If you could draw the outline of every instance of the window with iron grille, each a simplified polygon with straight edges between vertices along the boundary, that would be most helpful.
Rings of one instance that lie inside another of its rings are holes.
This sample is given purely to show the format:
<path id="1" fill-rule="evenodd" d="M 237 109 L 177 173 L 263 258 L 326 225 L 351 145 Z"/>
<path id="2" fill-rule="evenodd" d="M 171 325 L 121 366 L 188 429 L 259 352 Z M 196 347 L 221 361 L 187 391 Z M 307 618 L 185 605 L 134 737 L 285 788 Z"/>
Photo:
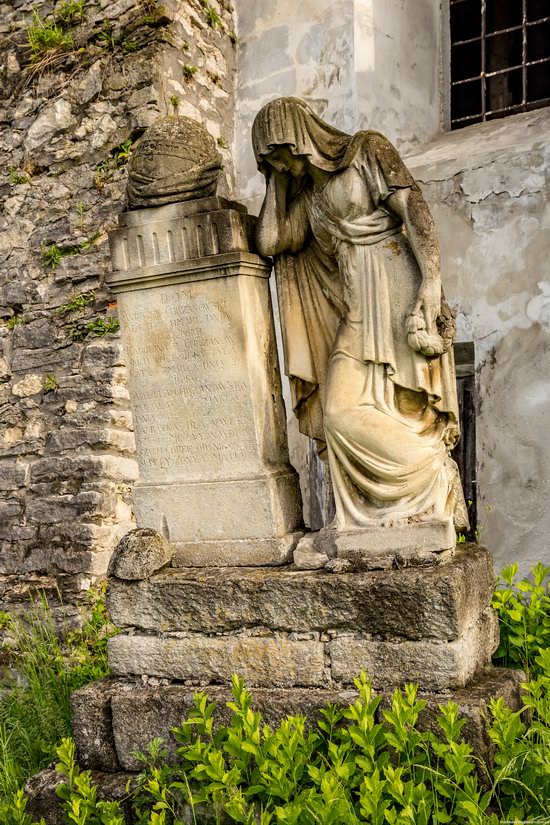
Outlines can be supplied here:
<path id="1" fill-rule="evenodd" d="M 451 44 L 451 128 L 455 129 L 475 123 L 550 105 L 550 0 L 450 0 Z"/>

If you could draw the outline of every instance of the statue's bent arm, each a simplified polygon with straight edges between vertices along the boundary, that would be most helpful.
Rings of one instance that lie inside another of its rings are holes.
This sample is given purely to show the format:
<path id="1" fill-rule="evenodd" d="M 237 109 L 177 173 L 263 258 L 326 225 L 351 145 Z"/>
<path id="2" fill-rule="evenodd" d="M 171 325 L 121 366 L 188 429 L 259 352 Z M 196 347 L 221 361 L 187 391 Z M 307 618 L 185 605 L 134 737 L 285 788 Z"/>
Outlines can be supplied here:
<path id="1" fill-rule="evenodd" d="M 266 194 L 257 223 L 256 234 L 256 241 L 258 250 L 261 255 L 272 256 L 285 252 L 296 253 L 304 246 L 308 237 L 310 230 L 303 198 L 299 195 L 288 204 L 288 176 L 274 170 L 268 175 Z"/>
<path id="2" fill-rule="evenodd" d="M 441 300 L 440 256 L 439 244 L 432 215 L 417 185 L 410 188 L 400 189 L 392 193 L 386 200 L 386 206 L 402 220 L 410 244 L 418 264 L 422 277 L 422 284 L 419 291 L 417 302 L 411 314 L 424 314 L 428 331 L 434 331 L 437 316 L 440 312 Z"/>

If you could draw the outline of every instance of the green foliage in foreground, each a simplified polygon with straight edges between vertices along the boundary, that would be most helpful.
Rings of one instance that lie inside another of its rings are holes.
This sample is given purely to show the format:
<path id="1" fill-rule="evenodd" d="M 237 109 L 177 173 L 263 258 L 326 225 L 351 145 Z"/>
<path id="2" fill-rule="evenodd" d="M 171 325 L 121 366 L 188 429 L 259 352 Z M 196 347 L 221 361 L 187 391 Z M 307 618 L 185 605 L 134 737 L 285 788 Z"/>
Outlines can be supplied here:
<path id="1" fill-rule="evenodd" d="M 0 700 L 0 800 L 9 797 L 29 776 L 45 767 L 52 760 L 56 747 L 62 738 L 71 735 L 71 717 L 70 696 L 72 692 L 90 681 L 103 677 L 107 672 L 106 640 L 113 631 L 108 623 L 103 592 L 93 592 L 83 627 L 70 631 L 62 641 L 55 629 L 51 613 L 45 600 L 36 602 L 21 617 L 4 613 L 0 616 L 2 626 L 11 643 L 18 670 L 3 675 L 3 685 Z"/>
<path id="2" fill-rule="evenodd" d="M 160 739 L 151 743 L 148 754 L 137 754 L 145 766 L 131 795 L 136 825 L 174 825 L 202 821 L 201 811 L 212 810 L 215 823 L 243 823 L 247 825 L 387 825 L 436 825 L 447 822 L 456 825 L 497 825 L 501 822 L 545 822 L 550 818 L 550 712 L 548 694 L 550 682 L 550 650 L 538 657 L 541 676 L 527 685 L 525 705 L 534 715 L 529 726 L 500 700 L 491 702 L 490 735 L 495 745 L 494 766 L 489 770 L 461 739 L 462 720 L 456 703 L 441 704 L 437 734 L 419 725 L 426 702 L 417 698 L 417 688 L 411 684 L 393 693 L 390 707 L 383 709 L 364 674 L 356 682 L 359 698 L 346 709 L 326 706 L 317 725 L 308 730 L 303 716 L 289 716 L 272 730 L 252 707 L 252 696 L 236 676 L 233 681 L 232 718 L 215 732 L 213 721 L 214 707 L 204 692 L 197 692 L 187 721 L 173 731 L 178 744 L 178 763 L 170 766 L 165 762 L 168 753 Z M 58 790 L 67 823 L 78 825 L 124 825 L 121 803 L 99 801 L 88 771 L 80 772 L 75 763 L 74 743 L 66 738 L 57 750 L 59 771 L 66 781 Z M 1 820 L 8 825 L 37 825 L 25 813 L 25 800 L 20 794 Z"/>
<path id="3" fill-rule="evenodd" d="M 539 563 L 531 569 L 532 579 L 523 579 L 518 581 L 518 565 L 514 564 L 504 568 L 497 580 L 491 605 L 498 615 L 500 630 L 500 644 L 493 658 L 495 664 L 506 667 L 522 668 L 528 675 L 536 668 L 535 658 L 539 649 L 550 649 L 550 568 Z"/>
<path id="4" fill-rule="evenodd" d="M 190 716 L 173 732 L 178 743 L 178 763 L 167 765 L 167 750 L 162 740 L 151 743 L 147 754 L 139 754 L 144 769 L 130 795 L 138 825 L 173 825 L 201 821 L 199 814 L 205 807 L 214 811 L 217 823 L 239 822 L 248 825 L 383 825 L 438 825 L 442 823 L 493 825 L 505 822 L 550 822 L 550 730 L 549 569 L 538 564 L 533 570 L 533 581 L 517 581 L 517 566 L 503 570 L 492 601 L 501 621 L 501 645 L 496 655 L 498 663 L 523 667 L 529 674 L 521 711 L 511 711 L 501 699 L 491 702 L 489 734 L 494 746 L 494 763 L 486 766 L 461 739 L 462 724 L 456 704 L 441 705 L 436 731 L 421 729 L 424 704 L 411 684 L 393 694 L 391 706 L 383 709 L 364 675 L 356 682 L 360 697 L 347 709 L 326 707 L 317 726 L 308 730 L 304 717 L 288 717 L 273 731 L 252 707 L 252 697 L 235 676 L 230 723 L 214 732 L 214 707 L 205 693 L 196 693 Z M 36 618 L 26 617 L 25 623 L 0 613 L 0 627 L 9 627 L 22 657 L 23 686 L 12 684 L 0 703 L 0 822 L 4 825 L 36 825 L 26 813 L 26 799 L 17 786 L 51 760 L 55 745 L 69 733 L 69 695 L 75 688 L 106 673 L 105 644 L 109 632 L 104 604 L 100 598 L 87 625 L 60 644 L 44 607 L 36 607 Z M 123 825 L 121 805 L 99 801 L 88 771 L 80 772 L 74 761 L 74 744 L 66 737 L 57 748 L 58 770 L 65 778 L 60 800 L 68 825 Z"/>

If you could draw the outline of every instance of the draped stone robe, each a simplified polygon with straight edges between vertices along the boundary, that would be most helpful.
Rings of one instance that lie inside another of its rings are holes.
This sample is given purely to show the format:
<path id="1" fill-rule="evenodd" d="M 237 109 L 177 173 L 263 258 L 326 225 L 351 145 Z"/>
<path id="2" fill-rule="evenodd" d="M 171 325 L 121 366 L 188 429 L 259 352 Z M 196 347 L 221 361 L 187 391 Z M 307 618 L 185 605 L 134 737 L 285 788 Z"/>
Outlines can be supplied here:
<path id="1" fill-rule="evenodd" d="M 430 358 L 412 349 L 407 340 L 406 321 L 417 299 L 422 276 L 400 220 L 386 205 L 386 199 L 397 190 L 417 186 L 391 144 L 377 132 L 365 132 L 355 137 L 353 157 L 345 169 L 331 175 L 321 189 L 305 188 L 288 206 L 294 248 L 304 246 L 299 253 L 277 255 L 275 269 L 281 310 L 286 366 L 301 431 L 316 439 L 321 456 L 329 462 L 336 503 L 336 526 L 344 529 L 364 527 L 384 519 L 451 514 L 462 528 L 467 521 L 457 469 L 447 450 L 459 435 L 453 352 Z"/>

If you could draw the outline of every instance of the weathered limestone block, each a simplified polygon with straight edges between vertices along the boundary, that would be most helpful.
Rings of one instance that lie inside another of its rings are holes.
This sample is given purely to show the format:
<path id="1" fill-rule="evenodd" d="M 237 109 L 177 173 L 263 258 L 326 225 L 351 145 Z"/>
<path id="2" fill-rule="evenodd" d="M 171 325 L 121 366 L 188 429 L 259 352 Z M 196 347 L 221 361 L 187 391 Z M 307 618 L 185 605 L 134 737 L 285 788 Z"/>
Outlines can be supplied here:
<path id="1" fill-rule="evenodd" d="M 233 674 L 237 673 L 244 678 L 249 685 L 263 687 L 324 686 L 329 682 L 326 670 L 324 644 L 314 640 L 292 640 L 282 637 L 238 636 L 193 636 L 181 638 L 150 636 L 131 636 L 119 635 L 110 639 L 108 645 L 110 671 L 117 676 L 146 674 L 154 676 L 190 681 L 195 684 L 230 683 Z"/>
<path id="2" fill-rule="evenodd" d="M 166 740 L 171 758 L 175 758 L 176 742 L 171 733 L 172 728 L 180 725 L 187 716 L 193 700 L 193 689 L 180 685 L 172 684 L 158 687 L 137 685 L 130 690 L 115 690 L 111 701 L 112 729 L 117 751 L 125 770 L 140 770 L 140 764 L 133 755 L 136 751 L 143 751 L 148 743 L 157 736 Z M 308 689 L 277 690 L 256 688 L 254 692 L 254 707 L 261 710 L 265 722 L 274 728 L 288 715 L 305 715 L 312 719 L 320 718 L 320 709 L 330 702 L 341 705 L 348 704 L 355 700 L 356 691 L 347 691 Z M 228 687 L 208 687 L 209 699 L 218 703 L 215 713 L 215 726 L 227 724 L 232 714 L 225 704 L 232 698 Z"/>
<path id="3" fill-rule="evenodd" d="M 417 682 L 423 690 L 437 691 L 455 687 L 463 687 L 483 668 L 489 665 L 492 655 L 498 644 L 498 622 L 494 613 L 490 609 L 459 638 L 449 642 L 441 641 L 383 641 L 350 636 L 341 636 L 332 640 L 328 645 L 333 680 L 340 683 L 351 684 L 353 675 L 363 670 L 372 675 L 374 687 L 387 688 L 407 682 Z"/>
<path id="4" fill-rule="evenodd" d="M 91 684 L 89 690 L 83 689 L 74 692 L 71 696 L 73 719 L 77 720 L 73 726 L 73 737 L 75 741 L 78 765 L 83 769 L 91 769 L 113 773 L 120 770 L 120 766 L 112 732 L 112 721 L 111 698 L 122 689 L 109 679 L 101 679 Z"/>
<path id="5" fill-rule="evenodd" d="M 66 781 L 53 767 L 49 767 L 29 778 L 25 786 L 25 793 L 28 797 L 27 812 L 34 820 L 39 821 L 43 817 L 46 825 L 65 825 L 67 820 L 62 812 L 59 799 L 55 789 Z M 135 774 L 122 772 L 112 773 L 93 770 L 91 779 L 98 791 L 98 799 L 108 801 L 120 801 L 126 825 L 131 825 L 133 818 L 127 790 L 128 783 L 135 779 Z"/>
<path id="6" fill-rule="evenodd" d="M 420 640 L 432 639 L 445 641 L 460 638 L 489 604 L 493 579 L 492 564 L 489 552 L 481 546 L 461 544 L 447 562 L 429 569 L 409 568 L 388 572 L 362 572 L 334 574 L 324 571 L 304 571 L 291 568 L 275 569 L 166 570 L 142 582 L 123 582 L 115 578 L 111 580 L 108 595 L 109 610 L 113 621 L 121 627 L 134 627 L 146 632 L 192 632 L 217 633 L 245 628 L 263 627 L 272 631 L 319 632 L 330 630 L 348 630 L 382 638 Z"/>
<path id="7" fill-rule="evenodd" d="M 451 517 L 441 517 L 423 521 L 390 526 L 371 527 L 358 530 L 340 531 L 328 528 L 304 536 L 300 541 L 294 553 L 294 562 L 296 566 L 307 569 L 324 567 L 332 559 L 347 560 L 346 570 L 389 570 L 405 566 L 415 566 L 424 567 L 438 564 L 441 560 L 442 552 L 454 548 L 456 544 L 456 531 Z"/>
<path id="8" fill-rule="evenodd" d="M 269 265 L 249 250 L 253 221 L 241 205 L 211 197 L 126 213 L 120 217 L 120 229 L 110 234 L 114 271 L 108 282 L 118 295 L 121 326 L 129 373 L 140 476 L 134 494 L 137 523 L 162 533 L 175 547 L 174 565 L 209 566 L 280 564 L 290 560 L 301 523 L 301 503 L 296 474 L 288 462 L 284 416 L 268 282 Z"/>
<path id="9" fill-rule="evenodd" d="M 134 580 L 147 579 L 172 561 L 174 550 L 168 541 L 162 536 L 149 528 L 137 528 L 124 536 L 118 544 L 111 559 L 108 570 L 108 576 L 116 577 L 120 580 Z"/>

